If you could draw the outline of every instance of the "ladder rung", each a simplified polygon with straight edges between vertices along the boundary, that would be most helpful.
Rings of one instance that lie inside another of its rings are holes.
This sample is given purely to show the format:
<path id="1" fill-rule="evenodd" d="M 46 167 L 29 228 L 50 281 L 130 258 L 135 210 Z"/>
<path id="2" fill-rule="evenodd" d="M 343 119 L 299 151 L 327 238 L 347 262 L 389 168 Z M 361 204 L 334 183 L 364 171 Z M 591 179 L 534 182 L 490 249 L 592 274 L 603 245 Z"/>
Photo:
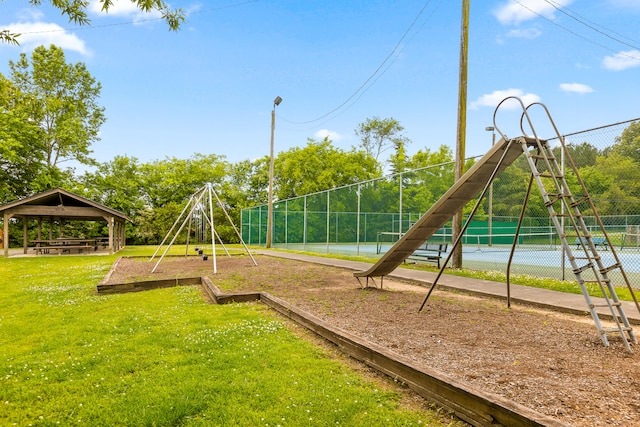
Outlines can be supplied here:
<path id="1" fill-rule="evenodd" d="M 619 301 L 617 302 L 612 302 L 609 304 L 591 304 L 591 307 L 602 307 L 600 308 L 606 307 L 610 307 L 608 306 L 614 307 L 618 307 L 622 305 L 623 304 Z"/>
<path id="2" fill-rule="evenodd" d="M 584 257 L 575 257 L 575 256 L 570 259 L 572 260 L 586 260 L 590 261 L 595 260 L 600 258 L 598 257 L 592 257 L 588 256 Z"/>
<path id="3" fill-rule="evenodd" d="M 545 203 L 547 207 L 552 205 L 559 201 L 560 201 L 562 196 L 557 194 L 549 194 L 549 201 L 545 202 Z"/>
<path id="4" fill-rule="evenodd" d="M 564 177 L 561 175 L 555 175 L 549 172 L 539 172 L 538 175 L 539 176 L 543 178 L 550 178 L 561 179 Z"/>
<path id="5" fill-rule="evenodd" d="M 581 198 L 572 202 L 571 206 L 574 207 L 575 207 L 581 204 L 586 201 L 590 200 L 591 199 L 587 196 L 585 196 Z"/>
<path id="6" fill-rule="evenodd" d="M 615 327 L 605 328 L 602 329 L 602 332 L 613 332 L 630 331 L 634 330 L 630 327 L 622 327 L 622 326 L 619 328 Z"/>
<path id="7" fill-rule="evenodd" d="M 604 274 L 617 268 L 620 268 L 620 264 L 618 263 L 615 264 L 608 267 L 606 267 L 600 270 L 600 273 Z"/>
<path id="8" fill-rule="evenodd" d="M 593 267 L 593 266 L 592 262 L 581 267 L 579 267 L 573 270 L 574 274 L 578 274 L 581 273 L 586 270 Z"/>
<path id="9" fill-rule="evenodd" d="M 555 157 L 550 157 L 544 154 L 530 154 L 530 157 L 534 159 L 545 160 L 543 159 L 555 160 Z"/>

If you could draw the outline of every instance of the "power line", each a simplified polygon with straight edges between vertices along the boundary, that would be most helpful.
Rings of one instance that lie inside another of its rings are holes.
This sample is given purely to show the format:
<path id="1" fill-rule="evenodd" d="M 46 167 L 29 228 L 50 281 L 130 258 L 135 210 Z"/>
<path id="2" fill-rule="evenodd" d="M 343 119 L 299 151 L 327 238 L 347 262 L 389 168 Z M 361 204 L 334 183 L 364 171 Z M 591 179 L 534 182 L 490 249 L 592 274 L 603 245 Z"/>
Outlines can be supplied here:
<path id="1" fill-rule="evenodd" d="M 314 119 L 301 122 L 296 122 L 280 117 L 284 121 L 292 124 L 301 125 L 316 123 L 326 118 L 341 109 L 351 101 L 354 100 L 352 104 L 340 113 L 345 111 L 359 99 L 389 68 L 393 63 L 397 57 L 404 49 L 400 49 L 401 44 L 416 24 L 432 0 L 427 0 L 412 22 L 391 51 L 370 76 L 346 99 L 336 107 L 324 114 Z M 396 55 L 392 62 L 384 68 L 394 55 Z M 417 34 L 423 28 L 424 23 L 416 33 Z M 432 13 L 427 20 L 434 14 Z M 414 35 L 411 39 L 416 36 Z"/>
<path id="2" fill-rule="evenodd" d="M 544 16 L 532 9 L 526 6 L 518 0 L 511 0 L 516 3 L 533 14 L 562 29 L 567 32 L 588 42 L 599 47 L 622 56 L 635 60 L 640 61 L 640 57 L 634 56 L 627 53 L 618 51 L 578 33 Z"/>
<path id="3" fill-rule="evenodd" d="M 640 50 L 640 47 L 631 44 L 612 36 L 606 32 L 598 29 L 596 26 L 602 28 L 607 31 L 634 42 L 638 42 L 637 41 L 614 31 L 596 23 L 568 8 L 562 6 L 551 0 L 545 0 L 545 2 L 552 6 L 558 11 L 563 14 L 592 30 L 610 39 L 635 49 Z"/>

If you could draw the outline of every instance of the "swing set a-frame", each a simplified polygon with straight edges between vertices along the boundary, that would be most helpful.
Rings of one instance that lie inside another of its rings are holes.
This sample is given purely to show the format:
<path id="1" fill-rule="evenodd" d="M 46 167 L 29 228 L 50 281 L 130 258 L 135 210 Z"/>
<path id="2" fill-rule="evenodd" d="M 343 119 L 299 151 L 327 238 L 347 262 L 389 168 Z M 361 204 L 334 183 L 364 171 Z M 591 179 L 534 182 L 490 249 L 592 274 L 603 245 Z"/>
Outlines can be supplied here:
<path id="1" fill-rule="evenodd" d="M 182 231 L 187 227 L 186 247 L 185 256 L 189 254 L 190 239 L 193 231 L 197 251 L 204 261 L 209 260 L 205 248 L 209 244 L 207 231 L 210 230 L 211 246 L 211 255 L 214 275 L 217 273 L 216 238 L 227 256 L 231 256 L 216 230 L 213 215 L 216 206 L 222 210 L 228 222 L 233 228 L 243 247 L 251 259 L 253 264 L 257 266 L 257 262 L 244 242 L 240 233 L 233 222 L 226 209 L 224 203 L 220 200 L 211 183 L 207 183 L 193 194 L 172 226 L 152 256 L 149 262 L 152 262 L 163 247 L 166 247 L 151 272 L 154 273 Z M 215 206 L 213 201 L 214 197 L 216 201 Z M 170 237 L 170 242 L 165 246 Z"/>

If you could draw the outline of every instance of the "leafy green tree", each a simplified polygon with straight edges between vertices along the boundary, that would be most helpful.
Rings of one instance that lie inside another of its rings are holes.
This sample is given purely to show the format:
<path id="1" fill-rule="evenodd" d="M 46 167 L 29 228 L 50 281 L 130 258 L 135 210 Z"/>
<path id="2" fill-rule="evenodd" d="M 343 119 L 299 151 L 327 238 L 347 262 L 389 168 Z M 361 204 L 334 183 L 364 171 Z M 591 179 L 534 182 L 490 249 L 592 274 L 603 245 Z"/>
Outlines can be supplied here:
<path id="1" fill-rule="evenodd" d="M 51 44 L 50 49 L 40 46 L 34 50 L 30 59 L 23 53 L 17 62 L 10 61 L 11 80 L 16 89 L 14 108 L 25 121 L 25 126 L 35 123 L 38 129 L 30 140 L 29 149 L 32 155 L 44 160 L 45 173 L 38 177 L 39 185 L 33 189 L 37 191 L 56 186 L 65 178 L 65 171 L 60 170 L 59 165 L 66 161 L 73 160 L 83 164 L 91 165 L 95 162 L 90 156 L 92 143 L 99 140 L 99 128 L 105 120 L 104 109 L 98 105 L 97 100 L 100 94 L 101 86 L 90 74 L 83 63 L 67 64 L 62 49 Z M 70 177 L 70 171 L 66 171 L 66 178 Z"/>
<path id="2" fill-rule="evenodd" d="M 635 162 L 640 163 L 640 122 L 632 122 L 622 133 L 620 137 L 616 137 L 616 143 L 612 149 L 614 152 L 626 157 L 632 158 Z"/>
<path id="3" fill-rule="evenodd" d="M 640 210 L 640 171 L 636 160 L 631 157 L 624 156 L 616 151 L 607 156 L 599 156 L 594 166 L 583 168 L 580 172 L 600 215 L 620 215 L 637 214 Z"/>
<path id="4" fill-rule="evenodd" d="M 267 203 L 268 197 L 269 173 L 269 156 L 265 156 L 255 160 L 245 160 L 231 165 L 230 175 L 224 185 L 230 188 L 226 191 L 227 195 L 234 194 L 239 197 L 233 197 L 236 205 L 244 204 L 243 207 L 254 206 Z"/>
<path id="5" fill-rule="evenodd" d="M 25 197 L 30 194 L 33 180 L 41 171 L 43 158 L 41 153 L 32 151 L 31 143 L 37 136 L 37 126 L 29 121 L 24 111 L 16 107 L 16 102 L 18 89 L 8 80 L 0 74 L 0 203 L 5 203 L 15 199 Z"/>
<path id="6" fill-rule="evenodd" d="M 396 154 L 391 157 L 390 162 L 394 172 L 399 172 L 403 170 L 406 157 L 405 145 L 411 141 L 401 134 L 404 129 L 398 121 L 392 118 L 381 119 L 377 117 L 368 118 L 355 129 L 355 134 L 360 137 L 361 141 L 360 146 L 369 156 L 373 157 L 376 161 L 380 161 L 380 155 L 386 151 L 393 148 Z"/>
<path id="7" fill-rule="evenodd" d="M 198 153 L 187 159 L 168 158 L 141 165 L 142 185 L 144 192 L 143 197 L 148 206 L 153 209 L 165 205 L 170 202 L 182 203 L 188 200 L 190 196 L 207 183 L 211 183 L 218 187 L 226 178 L 230 167 L 224 157 L 213 154 L 206 155 Z"/>
<path id="8" fill-rule="evenodd" d="M 435 152 L 427 148 L 420 150 L 412 156 L 406 164 L 406 168 L 415 171 L 403 173 L 403 208 L 405 212 L 419 215 L 423 214 L 450 188 L 454 181 L 453 154 L 449 147 L 443 145 Z"/>
<path id="9" fill-rule="evenodd" d="M 160 12 L 162 17 L 168 25 L 170 30 L 177 31 L 185 19 L 185 15 L 182 9 L 178 9 L 172 10 L 164 0 L 129 0 L 136 5 L 139 10 L 147 13 L 155 11 Z M 89 25 L 91 22 L 88 17 L 87 11 L 88 1 L 84 0 L 48 0 L 52 6 L 60 10 L 63 15 L 67 16 L 70 22 L 79 25 Z M 0 29 L 0 43 L 19 44 L 19 38 L 20 34 L 13 33 L 7 29 Z M 102 12 L 107 13 L 115 0 L 99 0 Z M 40 6 L 43 0 L 28 0 L 32 6 Z"/>
<path id="10" fill-rule="evenodd" d="M 327 138 L 321 141 L 317 141 L 309 138 L 305 147 L 296 147 L 279 154 L 275 160 L 274 191 L 278 199 L 286 199 L 355 183 L 380 176 L 381 172 L 374 158 L 364 152 L 353 149 L 347 152 L 333 146 L 331 141 Z"/>
<path id="11" fill-rule="evenodd" d="M 571 143 L 567 144 L 567 149 L 577 168 L 580 168 L 594 165 L 597 157 L 601 154 L 600 150 L 596 147 L 586 142 L 583 142 L 579 144 L 575 144 Z M 559 163 L 562 155 L 560 147 L 554 147 L 553 152 Z"/>
<path id="12" fill-rule="evenodd" d="M 239 226 L 241 205 L 237 206 L 233 203 L 240 198 L 234 191 L 234 187 L 227 185 L 231 172 L 231 167 L 224 157 L 213 154 L 205 155 L 197 153 L 188 159 L 169 158 L 142 165 L 140 169 L 141 177 L 142 198 L 145 202 L 145 210 L 140 212 L 138 217 L 140 221 L 139 228 L 141 237 L 150 238 L 162 238 L 170 228 L 191 196 L 206 184 L 211 183 L 216 193 L 220 198 L 236 226 Z M 227 242 L 236 242 L 235 232 L 227 220 L 221 208 L 214 208 L 214 222 L 216 230 L 223 240 Z M 228 201 L 233 198 L 232 203 Z M 217 205 L 216 200 L 212 202 Z"/>
<path id="13" fill-rule="evenodd" d="M 142 189 L 142 181 L 141 166 L 137 158 L 125 156 L 116 156 L 112 161 L 104 163 L 98 165 L 94 172 L 85 172 L 83 176 L 79 177 L 73 191 L 83 195 L 88 198 L 124 213 L 128 216 L 133 218 L 141 210 L 145 208 L 144 200 L 141 196 Z"/>

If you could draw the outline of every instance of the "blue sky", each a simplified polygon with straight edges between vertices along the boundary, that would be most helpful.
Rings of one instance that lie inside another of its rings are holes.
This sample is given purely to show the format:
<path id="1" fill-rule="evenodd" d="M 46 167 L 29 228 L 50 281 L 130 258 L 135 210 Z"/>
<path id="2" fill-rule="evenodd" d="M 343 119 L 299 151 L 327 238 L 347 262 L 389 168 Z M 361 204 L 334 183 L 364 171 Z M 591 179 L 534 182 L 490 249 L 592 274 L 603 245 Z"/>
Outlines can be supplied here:
<path id="1" fill-rule="evenodd" d="M 142 16 L 124 0 L 118 1 L 108 16 L 92 10 L 90 27 L 76 27 L 49 6 L 31 8 L 26 1 L 0 1 L 0 26 L 22 33 L 21 46 L 0 45 L 0 72 L 8 76 L 8 63 L 39 44 L 63 46 L 68 62 L 84 62 L 93 76 L 102 84 L 101 104 L 106 108 L 107 121 L 101 129 L 101 140 L 93 146 L 95 159 L 103 163 L 118 155 L 130 155 L 144 162 L 171 157 L 186 158 L 196 153 L 224 155 L 231 162 L 268 155 L 273 101 L 277 95 L 284 99 L 276 109 L 276 152 L 306 144 L 307 138 L 321 139 L 327 134 L 337 147 L 347 149 L 360 143 L 354 132 L 358 124 L 373 116 L 398 119 L 410 139 L 409 154 L 425 147 L 435 149 L 443 144 L 455 147 L 457 115 L 461 1 L 388 1 L 270 0 L 170 1 L 170 5 L 188 11 L 187 20 L 179 32 L 169 32 L 165 23 L 149 15 Z M 509 93 L 546 104 L 563 134 L 640 117 L 640 0 L 487 0 L 471 2 L 469 37 L 468 108 L 466 156 L 484 154 L 491 144 L 491 134 L 484 129 L 492 124 L 495 105 Z M 505 109 L 498 116 L 498 126 L 510 136 L 519 135 L 517 115 Z"/>

